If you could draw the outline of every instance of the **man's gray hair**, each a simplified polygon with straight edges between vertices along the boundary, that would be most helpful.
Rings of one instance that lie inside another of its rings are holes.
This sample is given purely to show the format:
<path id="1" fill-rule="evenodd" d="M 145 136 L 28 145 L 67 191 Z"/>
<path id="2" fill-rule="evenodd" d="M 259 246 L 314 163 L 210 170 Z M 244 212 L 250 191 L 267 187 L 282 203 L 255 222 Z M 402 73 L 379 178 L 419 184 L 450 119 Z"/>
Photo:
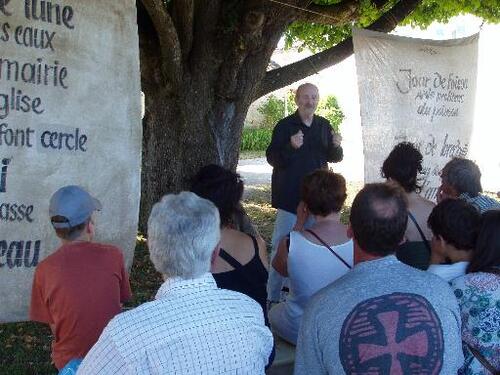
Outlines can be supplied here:
<path id="1" fill-rule="evenodd" d="M 482 190 L 480 179 L 481 179 L 481 173 L 479 167 L 472 161 L 468 159 L 455 157 L 445 165 L 441 172 L 441 178 L 455 189 L 459 194 L 466 193 L 473 197 L 477 196 Z"/>
<path id="2" fill-rule="evenodd" d="M 211 256 L 220 239 L 220 220 L 218 211 L 214 204 L 207 200 L 199 197 L 195 194 L 190 192 L 182 192 L 176 195 L 172 194 L 164 196 L 160 201 L 154 205 L 148 221 L 148 244 L 151 260 L 158 271 L 167 277 L 179 277 L 185 279 L 190 279 L 198 277 L 210 270 Z"/>

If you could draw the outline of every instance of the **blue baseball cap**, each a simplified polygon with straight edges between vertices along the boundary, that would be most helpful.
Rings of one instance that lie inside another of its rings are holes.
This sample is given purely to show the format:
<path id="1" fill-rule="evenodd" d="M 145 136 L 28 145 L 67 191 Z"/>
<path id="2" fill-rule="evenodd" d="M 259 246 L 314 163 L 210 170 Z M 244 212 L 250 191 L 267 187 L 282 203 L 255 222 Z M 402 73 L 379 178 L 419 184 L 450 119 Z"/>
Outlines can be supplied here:
<path id="1" fill-rule="evenodd" d="M 88 219 L 89 219 L 93 212 L 102 208 L 100 201 L 93 197 L 85 190 L 82 187 L 74 185 L 70 185 L 61 188 L 52 195 L 49 206 L 49 213 L 50 217 L 59 216 L 63 217 L 67 220 L 63 222 L 52 222 L 53 228 L 68 228 L 76 226 L 83 223 Z"/>

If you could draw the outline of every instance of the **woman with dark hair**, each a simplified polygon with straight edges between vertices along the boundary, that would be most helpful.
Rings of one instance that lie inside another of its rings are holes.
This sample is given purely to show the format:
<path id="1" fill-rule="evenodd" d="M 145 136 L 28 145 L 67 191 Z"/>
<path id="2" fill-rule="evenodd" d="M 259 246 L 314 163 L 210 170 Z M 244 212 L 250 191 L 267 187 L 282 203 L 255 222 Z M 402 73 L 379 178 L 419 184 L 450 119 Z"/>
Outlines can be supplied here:
<path id="1" fill-rule="evenodd" d="M 268 275 L 268 263 L 266 245 L 263 239 L 259 235 L 255 237 L 235 229 L 235 217 L 241 216 L 240 202 L 243 192 L 243 182 L 238 174 L 216 165 L 209 165 L 200 169 L 192 181 L 191 191 L 201 197 L 211 201 L 218 208 L 221 221 L 221 233 L 220 252 L 212 267 L 212 274 L 217 283 L 218 287 L 236 291 L 246 294 L 258 302 L 266 314 L 266 304 L 267 296 L 266 287 Z"/>
<path id="2" fill-rule="evenodd" d="M 462 321 L 462 336 L 465 359 L 465 366 L 461 369 L 461 374 L 481 375 L 500 374 L 500 209 L 484 212 L 481 219 L 481 226 L 475 247 L 472 252 L 472 256 L 466 274 L 453 280 L 451 284 L 460 306 Z"/>
<path id="3" fill-rule="evenodd" d="M 405 235 L 406 241 L 397 249 L 396 256 L 400 261 L 409 265 L 423 270 L 427 269 L 429 265 L 431 252 L 430 241 L 432 234 L 428 228 L 426 223 L 429 215 L 434 207 L 434 203 L 420 196 L 421 187 L 418 183 L 418 175 L 422 174 L 423 168 L 422 163 L 423 157 L 419 150 L 411 143 L 407 142 L 402 142 L 395 146 L 383 164 L 382 169 L 382 176 L 388 180 L 397 183 L 405 190 L 408 201 L 408 215 L 409 219 Z"/>
<path id="4" fill-rule="evenodd" d="M 288 342 L 296 344 L 299 326 L 306 304 L 314 294 L 345 274 L 353 265 L 353 243 L 347 236 L 347 227 L 340 222 L 340 212 L 347 196 L 345 179 L 340 175 L 327 170 L 317 170 L 304 178 L 301 190 L 301 202 L 298 209 L 297 223 L 290 235 L 279 243 L 277 252 L 272 262 L 274 269 L 284 277 L 289 277 L 290 285 L 290 290 L 286 300 L 272 307 L 269 313 L 269 321 L 274 332 Z M 304 220 L 310 215 L 314 216 L 314 223 L 308 230 L 303 228 Z"/>

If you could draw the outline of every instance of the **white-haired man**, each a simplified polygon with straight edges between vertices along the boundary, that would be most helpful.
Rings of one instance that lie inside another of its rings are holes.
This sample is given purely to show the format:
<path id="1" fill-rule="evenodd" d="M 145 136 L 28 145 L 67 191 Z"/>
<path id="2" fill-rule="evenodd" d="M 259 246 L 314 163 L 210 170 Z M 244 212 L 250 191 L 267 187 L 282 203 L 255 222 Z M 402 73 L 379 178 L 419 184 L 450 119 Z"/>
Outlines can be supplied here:
<path id="1" fill-rule="evenodd" d="M 121 314 L 111 321 L 80 367 L 78 374 L 216 374 L 222 373 L 263 374 L 272 350 L 273 342 L 272 336 L 265 324 L 261 307 L 249 297 L 233 291 L 218 289 L 209 269 L 219 250 L 220 222 L 217 208 L 210 202 L 192 193 L 184 192 L 177 195 L 167 195 L 153 207 L 148 223 L 148 242 L 151 259 L 156 268 L 163 276 L 165 281 L 157 293 L 155 301 L 146 303 L 131 311 Z"/>

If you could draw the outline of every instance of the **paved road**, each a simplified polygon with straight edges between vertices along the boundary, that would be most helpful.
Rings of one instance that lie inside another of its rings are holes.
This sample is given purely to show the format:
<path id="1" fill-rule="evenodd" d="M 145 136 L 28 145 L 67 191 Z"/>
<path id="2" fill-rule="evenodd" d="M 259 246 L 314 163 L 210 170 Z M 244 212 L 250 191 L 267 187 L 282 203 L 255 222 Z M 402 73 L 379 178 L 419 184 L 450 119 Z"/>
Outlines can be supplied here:
<path id="1" fill-rule="evenodd" d="M 237 172 L 243 177 L 245 186 L 248 186 L 270 184 L 271 182 L 272 167 L 268 164 L 266 158 L 257 158 L 255 159 L 248 159 L 240 160 L 237 167 Z"/>
<path id="2" fill-rule="evenodd" d="M 272 167 L 267 162 L 266 158 L 257 158 L 251 159 L 240 160 L 236 171 L 243 177 L 246 186 L 250 187 L 256 185 L 270 184 L 271 182 Z M 342 174 L 348 182 L 362 182 L 363 179 L 362 174 L 362 164 L 361 166 L 355 161 L 350 162 L 345 160 L 340 163 L 330 163 L 329 167 L 335 171 Z"/>

